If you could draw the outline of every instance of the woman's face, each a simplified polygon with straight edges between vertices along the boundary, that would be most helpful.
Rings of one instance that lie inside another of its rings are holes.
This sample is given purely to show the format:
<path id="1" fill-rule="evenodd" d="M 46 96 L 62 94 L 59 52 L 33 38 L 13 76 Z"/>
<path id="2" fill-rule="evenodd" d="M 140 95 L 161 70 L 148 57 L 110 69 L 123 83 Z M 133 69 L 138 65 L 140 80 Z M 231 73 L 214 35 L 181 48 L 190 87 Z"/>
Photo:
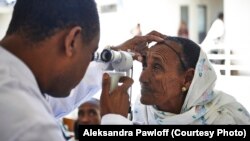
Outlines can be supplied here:
<path id="1" fill-rule="evenodd" d="M 167 44 L 163 43 L 158 44 L 150 48 L 148 52 L 145 60 L 143 63 L 143 70 L 140 77 L 141 89 L 141 102 L 146 105 L 155 105 L 158 107 L 166 109 L 170 108 L 170 105 L 174 105 L 181 100 L 183 100 L 181 88 L 183 87 L 184 79 L 184 72 L 182 71 L 182 67 L 178 55 L 171 49 L 172 47 L 181 57 L 181 47 L 176 43 L 172 41 L 166 41 Z M 167 46 L 169 45 L 172 46 L 171 47 Z"/>

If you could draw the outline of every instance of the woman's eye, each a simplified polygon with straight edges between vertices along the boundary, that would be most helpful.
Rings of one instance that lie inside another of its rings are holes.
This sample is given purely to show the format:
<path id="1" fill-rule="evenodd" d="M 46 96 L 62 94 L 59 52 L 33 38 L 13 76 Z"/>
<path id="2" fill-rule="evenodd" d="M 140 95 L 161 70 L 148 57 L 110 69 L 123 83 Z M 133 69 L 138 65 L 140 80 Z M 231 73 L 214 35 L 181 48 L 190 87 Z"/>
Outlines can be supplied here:
<path id="1" fill-rule="evenodd" d="M 154 70 L 160 70 L 161 68 L 162 67 L 158 64 L 154 64 L 153 67 Z"/>

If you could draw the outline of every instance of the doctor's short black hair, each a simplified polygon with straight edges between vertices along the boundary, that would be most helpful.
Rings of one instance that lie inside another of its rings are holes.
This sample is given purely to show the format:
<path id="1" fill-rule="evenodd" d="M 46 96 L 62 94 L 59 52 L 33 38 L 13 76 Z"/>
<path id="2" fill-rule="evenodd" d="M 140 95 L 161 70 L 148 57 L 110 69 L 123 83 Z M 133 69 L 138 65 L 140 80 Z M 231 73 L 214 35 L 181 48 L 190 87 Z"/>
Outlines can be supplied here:
<path id="1" fill-rule="evenodd" d="M 75 26 L 79 26 L 83 28 L 82 34 L 84 39 L 84 41 L 88 42 L 92 40 L 97 34 L 100 30 L 99 19 L 97 8 L 94 0 L 17 0 L 16 4 L 15 4 L 11 22 L 7 31 L 7 35 L 17 34 L 22 36 L 32 42 L 38 42 L 50 37 L 62 29 L 66 29 Z"/>

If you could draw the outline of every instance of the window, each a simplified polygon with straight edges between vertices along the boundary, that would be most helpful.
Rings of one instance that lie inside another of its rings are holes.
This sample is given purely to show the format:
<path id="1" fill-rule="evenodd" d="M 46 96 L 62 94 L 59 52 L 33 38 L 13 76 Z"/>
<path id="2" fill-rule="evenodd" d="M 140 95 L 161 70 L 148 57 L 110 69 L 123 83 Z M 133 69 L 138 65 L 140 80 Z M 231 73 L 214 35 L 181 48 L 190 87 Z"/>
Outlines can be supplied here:
<path id="1" fill-rule="evenodd" d="M 199 43 L 201 43 L 204 39 L 206 36 L 206 25 L 207 21 L 206 17 L 207 13 L 207 7 L 204 5 L 199 5 L 198 8 L 197 13 L 198 11 L 198 31 Z"/>

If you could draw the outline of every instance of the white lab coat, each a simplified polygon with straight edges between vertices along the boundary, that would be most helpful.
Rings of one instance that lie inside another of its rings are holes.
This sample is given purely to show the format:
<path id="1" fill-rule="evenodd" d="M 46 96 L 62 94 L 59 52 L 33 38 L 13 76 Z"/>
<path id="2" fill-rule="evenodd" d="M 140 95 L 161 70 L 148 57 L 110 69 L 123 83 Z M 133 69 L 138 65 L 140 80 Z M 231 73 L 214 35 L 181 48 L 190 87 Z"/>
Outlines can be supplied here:
<path id="1" fill-rule="evenodd" d="M 62 141 L 64 140 L 62 133 L 55 120 L 52 110 L 50 106 L 40 91 L 37 83 L 33 74 L 29 68 L 19 59 L 15 56 L 0 46 L 0 96 L 1 94 L 0 103 L 0 140 L 3 141 Z"/>

